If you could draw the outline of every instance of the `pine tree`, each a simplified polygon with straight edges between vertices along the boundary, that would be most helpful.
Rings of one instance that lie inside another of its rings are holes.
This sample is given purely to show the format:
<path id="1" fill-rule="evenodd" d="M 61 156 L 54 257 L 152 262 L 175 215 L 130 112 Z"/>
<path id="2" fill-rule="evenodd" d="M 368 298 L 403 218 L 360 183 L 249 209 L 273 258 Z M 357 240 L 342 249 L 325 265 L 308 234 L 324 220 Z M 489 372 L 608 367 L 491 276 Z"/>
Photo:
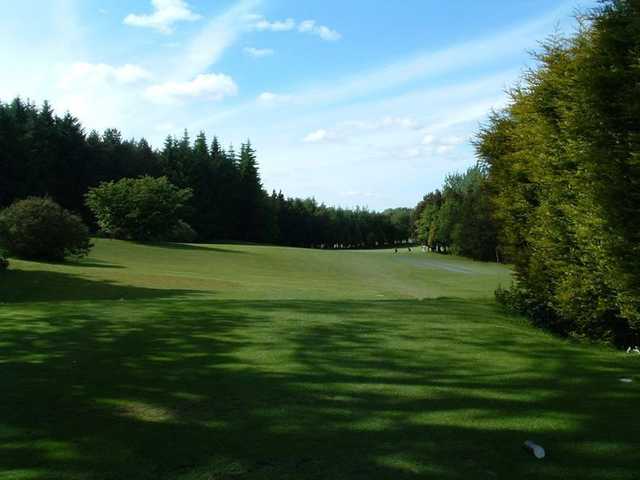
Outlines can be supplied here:
<path id="1" fill-rule="evenodd" d="M 192 223 L 196 230 L 202 238 L 209 238 L 214 229 L 215 215 L 215 193 L 213 190 L 213 171 L 212 164 L 205 134 L 201 131 L 195 139 L 192 153 L 193 161 L 193 165 L 191 171 L 191 176 L 189 184 L 193 191 L 193 196 L 192 203 L 194 207 L 193 217 Z"/>
<path id="2" fill-rule="evenodd" d="M 240 199 L 241 203 L 240 208 L 240 233 L 243 239 L 248 240 L 256 241 L 262 238 L 264 224 L 263 220 L 265 204 L 263 195 L 262 186 L 259 175 L 255 152 L 249 141 L 241 146 L 238 168 L 239 172 Z"/>

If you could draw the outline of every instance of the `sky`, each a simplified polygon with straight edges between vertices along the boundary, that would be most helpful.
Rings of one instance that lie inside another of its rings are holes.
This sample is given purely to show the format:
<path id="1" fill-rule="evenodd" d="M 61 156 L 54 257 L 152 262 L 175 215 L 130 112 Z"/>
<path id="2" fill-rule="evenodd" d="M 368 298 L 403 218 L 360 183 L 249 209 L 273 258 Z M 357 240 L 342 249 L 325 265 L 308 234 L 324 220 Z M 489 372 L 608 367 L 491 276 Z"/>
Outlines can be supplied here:
<path id="1" fill-rule="evenodd" d="M 594 7 L 596 0 L 455 0 L 404 0 L 400 2 L 365 0 L 139 0 L 123 2 L 118 0 L 0 0 L 0 102 L 19 96 L 39 103 L 47 99 L 60 114 L 69 111 L 80 119 L 87 130 L 117 127 L 127 139 L 144 137 L 159 148 L 168 134 L 181 136 L 186 127 L 193 138 L 200 131 L 236 147 L 249 138 L 257 151 L 264 188 L 280 190 L 288 196 L 313 197 L 326 204 L 346 207 L 363 206 L 376 210 L 402 206 L 413 207 L 424 194 L 441 186 L 448 173 L 464 170 L 476 162 L 471 140 L 490 111 L 507 105 L 506 91 L 533 62 L 531 54 L 543 39 L 556 32 L 569 34 L 575 30 L 574 13 Z"/>

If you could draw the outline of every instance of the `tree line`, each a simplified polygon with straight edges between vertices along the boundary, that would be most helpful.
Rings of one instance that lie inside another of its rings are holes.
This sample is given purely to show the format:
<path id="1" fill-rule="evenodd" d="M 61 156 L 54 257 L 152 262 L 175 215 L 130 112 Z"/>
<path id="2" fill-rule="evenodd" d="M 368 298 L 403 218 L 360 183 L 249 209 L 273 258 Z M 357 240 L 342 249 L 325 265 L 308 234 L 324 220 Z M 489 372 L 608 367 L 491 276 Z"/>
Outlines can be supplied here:
<path id="1" fill-rule="evenodd" d="M 576 34 L 567 38 L 555 36 L 543 43 L 535 68 L 529 69 L 509 92 L 510 104 L 504 110 L 493 112 L 475 140 L 479 165 L 462 174 L 450 175 L 443 189 L 428 194 L 413 212 L 417 236 L 438 251 L 448 251 L 487 260 L 494 249 L 500 259 L 514 264 L 516 282 L 510 289 L 498 291 L 498 299 L 529 316 L 536 323 L 563 334 L 607 340 L 624 346 L 640 343 L 640 89 L 640 3 L 632 0 L 609 0 L 580 18 L 580 27 Z"/>
<path id="2" fill-rule="evenodd" d="M 230 240 L 271 243 L 294 246 L 332 248 L 355 248 L 388 246 L 408 241 L 411 233 L 409 209 L 373 212 L 363 208 L 345 209 L 318 204 L 315 200 L 285 197 L 281 192 L 266 192 L 261 182 L 255 150 L 249 141 L 241 145 L 238 152 L 232 145 L 225 148 L 215 136 L 209 141 L 201 131 L 192 141 L 187 131 L 179 138 L 168 136 L 161 149 L 153 149 L 145 139 L 125 139 L 120 131 L 112 128 L 100 133 L 92 131 L 87 134 L 79 121 L 69 113 L 59 117 L 46 101 L 39 107 L 31 102 L 16 98 L 9 102 L 0 104 L 0 209 L 26 197 L 50 197 L 66 209 L 78 214 L 95 229 L 98 225 L 85 202 L 85 195 L 93 188 L 107 182 L 115 182 L 126 178 L 165 177 L 178 189 L 188 189 L 191 193 L 181 218 L 194 229 L 198 241 Z"/>
<path id="3" fill-rule="evenodd" d="M 416 239 L 432 251 L 460 255 L 483 261 L 495 260 L 501 262 L 501 254 L 498 247 L 496 226 L 492 217 L 490 200 L 487 189 L 487 172 L 481 166 L 473 166 L 463 173 L 454 173 L 447 176 L 442 190 L 438 189 L 425 195 L 415 208 L 412 215 Z"/>

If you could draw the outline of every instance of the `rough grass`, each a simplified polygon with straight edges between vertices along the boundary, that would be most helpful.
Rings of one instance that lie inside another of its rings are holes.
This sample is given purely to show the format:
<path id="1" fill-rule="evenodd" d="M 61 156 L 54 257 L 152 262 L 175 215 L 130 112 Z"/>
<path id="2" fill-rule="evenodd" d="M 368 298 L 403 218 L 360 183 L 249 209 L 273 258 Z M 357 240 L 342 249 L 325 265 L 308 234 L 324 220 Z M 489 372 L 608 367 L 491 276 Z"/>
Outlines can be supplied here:
<path id="1" fill-rule="evenodd" d="M 0 479 L 241 479 L 589 478 L 638 479 L 640 424 L 636 418 L 640 397 L 639 359 L 601 347 L 575 344 L 550 336 L 499 310 L 490 298 L 498 284 L 509 284 L 509 271 L 504 267 L 418 252 L 394 254 L 388 251 L 334 252 L 238 245 L 143 245 L 97 239 L 92 256 L 78 263 L 52 264 L 12 261 L 12 269 L 0 276 Z M 537 461 L 520 447 L 529 438 L 547 447 L 548 457 Z"/>

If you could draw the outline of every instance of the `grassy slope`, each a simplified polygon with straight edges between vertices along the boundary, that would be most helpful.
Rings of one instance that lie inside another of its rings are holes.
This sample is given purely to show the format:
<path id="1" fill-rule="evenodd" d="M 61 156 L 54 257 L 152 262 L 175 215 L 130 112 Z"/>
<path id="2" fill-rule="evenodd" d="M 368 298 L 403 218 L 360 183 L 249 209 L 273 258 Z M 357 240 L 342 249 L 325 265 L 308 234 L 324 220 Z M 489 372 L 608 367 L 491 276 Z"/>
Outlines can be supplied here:
<path id="1" fill-rule="evenodd" d="M 394 255 L 388 251 L 328 252 L 254 246 L 147 246 L 98 239 L 93 255 L 79 264 L 58 265 L 13 261 L 13 269 L 0 277 L 0 460 L 0 479 L 57 478 L 190 479 L 265 478 L 425 478 L 638 478 L 640 427 L 635 418 L 640 397 L 639 359 L 603 348 L 572 344 L 549 336 L 498 310 L 489 298 L 498 283 L 509 284 L 509 272 L 502 267 L 417 252 Z M 549 457 L 539 462 L 520 450 L 520 444 L 530 437 L 548 447 Z M 620 383 L 620 377 L 633 377 L 635 383 Z"/>

